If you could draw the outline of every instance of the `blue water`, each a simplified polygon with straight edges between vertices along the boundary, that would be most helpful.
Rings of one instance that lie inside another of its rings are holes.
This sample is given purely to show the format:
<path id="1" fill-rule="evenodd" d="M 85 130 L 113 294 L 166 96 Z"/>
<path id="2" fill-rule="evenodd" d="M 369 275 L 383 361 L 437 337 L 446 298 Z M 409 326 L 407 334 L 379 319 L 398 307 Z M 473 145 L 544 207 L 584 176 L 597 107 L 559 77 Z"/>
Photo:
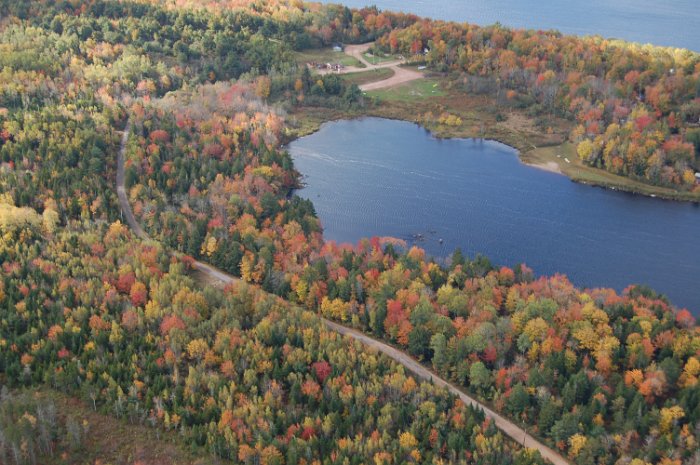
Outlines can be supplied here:
<path id="1" fill-rule="evenodd" d="M 499 22 L 504 25 L 520 28 L 535 29 L 556 29 L 568 34 L 585 35 L 600 35 L 604 37 L 624 39 L 630 41 L 685 48 L 700 52 L 700 8 L 697 0 L 483 0 L 425 0 L 413 1 L 391 0 L 321 0 L 325 3 L 340 3 L 353 7 L 361 7 L 371 4 L 385 10 L 404 11 L 432 18 L 487 25 Z"/>
<path id="2" fill-rule="evenodd" d="M 691 204 L 670 202 L 577 184 L 562 176 L 520 164 L 516 150 L 500 143 L 470 139 L 439 140 L 412 123 L 373 118 L 324 124 L 319 132 L 293 142 L 289 147 L 297 169 L 303 174 L 306 187 L 297 193 L 312 200 L 323 225 L 326 239 L 354 243 L 363 237 L 394 236 L 419 245 L 435 256 L 445 257 L 458 247 L 470 255 L 485 254 L 496 264 L 511 265 L 525 263 L 539 274 L 565 273 L 576 285 L 584 287 L 612 287 L 619 291 L 632 283 L 644 283 L 669 296 L 674 303 L 700 315 L 700 207 Z M 424 240 L 414 238 L 420 234 Z"/>

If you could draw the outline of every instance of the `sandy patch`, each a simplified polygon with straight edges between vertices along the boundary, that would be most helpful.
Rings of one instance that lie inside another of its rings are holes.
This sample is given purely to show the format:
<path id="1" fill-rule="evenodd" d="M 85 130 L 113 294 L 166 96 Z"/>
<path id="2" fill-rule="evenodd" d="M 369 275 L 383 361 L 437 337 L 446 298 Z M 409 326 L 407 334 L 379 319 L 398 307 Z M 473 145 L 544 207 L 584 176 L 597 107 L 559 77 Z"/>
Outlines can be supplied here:
<path id="1" fill-rule="evenodd" d="M 552 161 L 548 161 L 550 162 L 542 163 L 533 163 L 528 165 L 530 166 L 550 172 L 556 173 L 559 174 L 563 174 L 559 166 L 556 162 Z"/>

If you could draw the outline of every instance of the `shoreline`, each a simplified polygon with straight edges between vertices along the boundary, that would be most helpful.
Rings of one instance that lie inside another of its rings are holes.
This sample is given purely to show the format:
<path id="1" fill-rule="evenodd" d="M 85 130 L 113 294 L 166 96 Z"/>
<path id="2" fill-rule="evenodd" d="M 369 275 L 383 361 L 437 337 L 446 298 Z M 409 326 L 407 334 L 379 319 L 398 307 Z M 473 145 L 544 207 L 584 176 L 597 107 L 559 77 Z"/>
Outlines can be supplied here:
<path id="1" fill-rule="evenodd" d="M 299 130 L 294 129 L 284 137 L 281 146 L 285 148 L 294 141 L 318 132 L 324 124 L 344 120 L 353 120 L 365 118 L 380 118 L 416 124 L 427 131 L 437 139 L 473 139 L 498 142 L 516 150 L 518 159 L 524 165 L 561 176 L 565 176 L 573 182 L 583 185 L 668 201 L 690 203 L 700 206 L 700 193 L 673 191 L 669 188 L 642 183 L 630 178 L 622 178 L 619 183 L 614 180 L 596 180 L 568 172 L 556 160 L 543 160 L 534 155 L 535 151 L 566 149 L 568 142 L 537 146 L 528 142 L 524 136 L 516 135 L 517 143 L 489 132 L 485 133 L 483 137 L 476 136 L 461 128 L 456 133 L 429 127 L 422 122 L 400 114 L 381 112 L 387 108 L 371 109 L 357 112 L 316 107 L 301 107 L 298 111 L 288 114 L 304 124 Z M 606 171 L 573 163 L 571 167 L 586 171 L 600 177 L 613 177 L 618 176 Z"/>
<path id="2" fill-rule="evenodd" d="M 304 107 L 301 111 L 289 114 L 305 122 L 305 127 L 286 135 L 280 146 L 285 148 L 294 141 L 318 132 L 324 124 L 345 120 L 353 120 L 365 118 L 377 118 L 414 123 L 429 132 L 431 136 L 437 139 L 471 139 L 498 142 L 516 150 L 518 159 L 523 164 L 533 168 L 566 177 L 572 181 L 583 185 L 668 201 L 688 203 L 700 205 L 700 194 L 679 191 L 669 192 L 663 187 L 643 184 L 631 179 L 623 178 L 628 182 L 637 184 L 637 186 L 630 186 L 620 183 L 588 179 L 567 173 L 555 160 L 545 161 L 533 160 L 532 152 L 542 149 L 563 148 L 568 142 L 546 146 L 537 147 L 533 146 L 528 150 L 514 146 L 508 141 L 488 132 L 482 137 L 466 134 L 462 135 L 453 135 L 435 130 L 418 121 L 393 115 L 378 114 L 371 111 L 365 111 L 358 113 L 322 108 L 314 114 L 317 116 L 322 115 L 318 120 L 311 120 L 306 111 L 310 109 L 319 110 L 315 107 Z M 603 176 L 616 176 L 602 170 L 595 169 Z M 323 114 L 326 110 L 334 113 L 328 117 Z"/>
<path id="3" fill-rule="evenodd" d="M 537 163 L 528 163 L 524 162 L 525 165 L 538 169 L 548 172 L 556 174 L 565 176 L 565 175 L 558 166 L 555 162 Z"/>
<path id="4" fill-rule="evenodd" d="M 312 134 L 320 129 L 326 122 L 372 117 L 376 117 L 415 123 L 429 132 L 431 136 L 440 139 L 468 139 L 496 141 L 516 150 L 520 162 L 533 168 L 568 177 L 573 182 L 655 198 L 700 204 L 700 188 L 682 192 L 672 187 L 651 185 L 641 180 L 615 174 L 580 162 L 576 149 L 568 140 L 571 122 L 562 118 L 554 117 L 543 123 L 547 128 L 533 121 L 532 117 L 510 108 L 506 117 L 501 112 L 506 110 L 490 97 L 472 95 L 459 91 L 455 92 L 445 73 L 423 73 L 412 71 L 402 80 L 399 65 L 403 62 L 374 65 L 366 61 L 363 55 L 375 42 L 348 45 L 344 53 L 371 70 L 393 70 L 394 75 L 387 78 L 362 83 L 359 87 L 370 103 L 361 110 L 335 110 L 319 107 L 304 107 L 292 111 L 292 115 L 301 115 L 301 120 L 306 127 L 285 137 L 284 147 L 296 138 Z M 427 78 L 437 78 L 433 88 L 440 86 L 441 94 L 432 96 L 419 86 L 411 88 L 413 81 Z M 456 117 L 458 124 L 445 126 L 440 119 L 435 120 L 436 114 Z M 351 76 L 352 72 L 343 71 L 340 76 Z M 312 108 L 316 110 L 314 116 L 307 112 Z"/>

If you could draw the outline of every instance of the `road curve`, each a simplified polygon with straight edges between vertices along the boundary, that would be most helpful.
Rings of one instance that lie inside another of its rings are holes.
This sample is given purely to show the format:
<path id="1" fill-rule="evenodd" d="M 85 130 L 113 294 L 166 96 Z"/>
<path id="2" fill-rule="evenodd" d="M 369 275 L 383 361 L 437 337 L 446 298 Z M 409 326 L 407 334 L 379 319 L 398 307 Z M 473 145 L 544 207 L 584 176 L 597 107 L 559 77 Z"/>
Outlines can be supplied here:
<path id="1" fill-rule="evenodd" d="M 377 64 L 373 64 L 365 59 L 364 54 L 373 44 L 374 42 L 357 45 L 347 45 L 345 49 L 345 53 L 353 57 L 365 65 L 365 68 L 361 68 L 350 66 L 338 71 L 321 71 L 320 74 L 345 74 L 370 71 L 379 69 L 388 68 L 394 72 L 393 76 L 383 80 L 367 83 L 359 86 L 360 90 L 365 91 L 375 90 L 393 87 L 404 83 L 423 78 L 424 74 L 413 70 L 401 67 L 405 60 L 399 60 Z"/>
<path id="2" fill-rule="evenodd" d="M 517 443 L 529 448 L 537 449 L 543 457 L 555 465 L 571 465 L 564 457 L 531 436 L 522 428 L 492 410 L 465 393 L 456 386 L 437 375 L 407 354 L 362 332 L 339 324 L 326 319 L 320 318 L 327 328 L 343 336 L 349 337 L 360 342 L 366 346 L 384 354 L 403 366 L 419 378 L 432 382 L 436 385 L 446 388 L 449 392 L 458 397 L 464 403 L 483 410 L 486 417 L 492 419 L 498 428 Z M 130 121 L 128 121 L 122 136 L 120 148 L 118 153 L 117 190 L 120 206 L 125 219 L 128 224 L 138 237 L 144 240 L 151 239 L 136 220 L 127 198 L 125 187 L 125 154 L 130 128 Z M 240 281 L 240 279 L 232 276 L 208 264 L 198 261 L 193 261 L 192 266 L 212 279 L 228 284 Z"/>
<path id="3" fill-rule="evenodd" d="M 528 448 L 537 449 L 541 455 L 555 465 L 571 465 L 566 459 L 556 452 L 529 435 L 525 430 L 484 405 L 468 395 L 451 383 L 443 379 L 407 354 L 387 344 L 373 338 L 359 331 L 322 318 L 323 321 L 328 328 L 342 335 L 347 336 L 359 341 L 365 345 L 386 355 L 406 368 L 417 377 L 432 382 L 436 385 L 445 388 L 452 394 L 458 397 L 463 402 L 476 408 L 483 410 L 486 417 L 492 419 L 498 428 L 517 443 L 521 444 Z"/>

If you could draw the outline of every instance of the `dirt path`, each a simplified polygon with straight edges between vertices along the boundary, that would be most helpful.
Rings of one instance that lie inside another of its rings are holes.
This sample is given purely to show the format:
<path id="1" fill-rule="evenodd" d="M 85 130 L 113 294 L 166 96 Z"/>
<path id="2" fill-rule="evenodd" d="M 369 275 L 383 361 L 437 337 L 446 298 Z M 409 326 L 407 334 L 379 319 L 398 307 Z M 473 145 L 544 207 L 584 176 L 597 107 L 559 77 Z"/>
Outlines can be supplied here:
<path id="1" fill-rule="evenodd" d="M 393 76 L 384 80 L 365 84 L 360 86 L 361 91 L 369 91 L 394 87 L 399 85 L 419 79 L 421 79 L 425 76 L 420 72 L 396 66 L 392 66 L 391 68 L 395 73 Z"/>
<path id="2" fill-rule="evenodd" d="M 556 452 L 532 437 L 523 429 L 466 394 L 453 384 L 446 381 L 424 366 L 407 354 L 369 336 L 357 330 L 343 326 L 337 323 L 321 318 L 327 328 L 344 336 L 352 338 L 377 351 L 386 355 L 402 365 L 418 377 L 445 388 L 460 399 L 466 404 L 482 409 L 487 417 L 493 420 L 498 428 L 517 443 L 529 448 L 537 449 L 540 454 L 555 465 L 570 465 L 566 459 Z M 127 198 L 125 187 L 125 154 L 130 128 L 129 120 L 122 136 L 120 148 L 118 153 L 117 190 L 120 206 L 127 222 L 140 239 L 149 240 L 150 238 L 136 221 Z M 213 281 L 218 281 L 228 284 L 241 280 L 201 261 L 194 261 L 193 266 Z"/>
<path id="3" fill-rule="evenodd" d="M 401 67 L 405 60 L 400 60 L 376 64 L 370 63 L 364 56 L 365 52 L 370 49 L 373 43 L 367 43 L 358 45 L 349 45 L 345 47 L 345 53 L 356 59 L 365 65 L 365 69 L 352 66 L 347 67 L 339 71 L 329 71 L 321 72 L 321 74 L 327 74 L 331 73 L 340 74 L 345 74 L 375 70 L 384 68 L 388 68 L 394 71 L 394 75 L 389 78 L 379 81 L 364 84 L 358 87 L 363 91 L 368 91 L 389 88 L 415 80 L 423 78 L 425 74 L 416 71 Z"/>
<path id="4" fill-rule="evenodd" d="M 150 236 L 146 233 L 136 219 L 130 206 L 125 187 L 125 156 L 126 146 L 130 132 L 130 121 L 129 119 L 123 132 L 118 154 L 117 183 L 117 191 L 119 203 L 124 219 L 129 226 L 140 239 L 145 240 L 151 240 Z M 196 269 L 208 277 L 216 281 L 227 283 L 238 281 L 238 279 L 210 265 L 197 261 L 191 265 Z M 173 251 L 173 255 L 181 255 L 178 253 Z"/>
<path id="5" fill-rule="evenodd" d="M 483 410 L 486 417 L 492 419 L 500 430 L 516 442 L 528 448 L 538 449 L 541 455 L 555 465 L 569 465 L 568 461 L 556 452 L 527 434 L 525 430 L 492 410 L 466 394 L 454 385 L 446 381 L 421 364 L 409 355 L 369 336 L 357 330 L 343 326 L 328 320 L 322 319 L 328 328 L 342 335 L 353 338 L 374 349 L 386 355 L 401 364 L 419 378 L 428 381 L 445 388 L 451 393 L 460 398 L 464 403 Z"/>
<path id="6" fill-rule="evenodd" d="M 149 240 L 150 238 L 141 227 L 136 220 L 129 203 L 125 188 L 125 157 L 126 145 L 130 132 L 131 124 L 131 120 L 129 119 L 123 132 L 118 155 L 117 182 L 117 191 L 119 203 L 121 208 L 122 214 L 127 223 L 137 236 L 143 240 Z"/>

